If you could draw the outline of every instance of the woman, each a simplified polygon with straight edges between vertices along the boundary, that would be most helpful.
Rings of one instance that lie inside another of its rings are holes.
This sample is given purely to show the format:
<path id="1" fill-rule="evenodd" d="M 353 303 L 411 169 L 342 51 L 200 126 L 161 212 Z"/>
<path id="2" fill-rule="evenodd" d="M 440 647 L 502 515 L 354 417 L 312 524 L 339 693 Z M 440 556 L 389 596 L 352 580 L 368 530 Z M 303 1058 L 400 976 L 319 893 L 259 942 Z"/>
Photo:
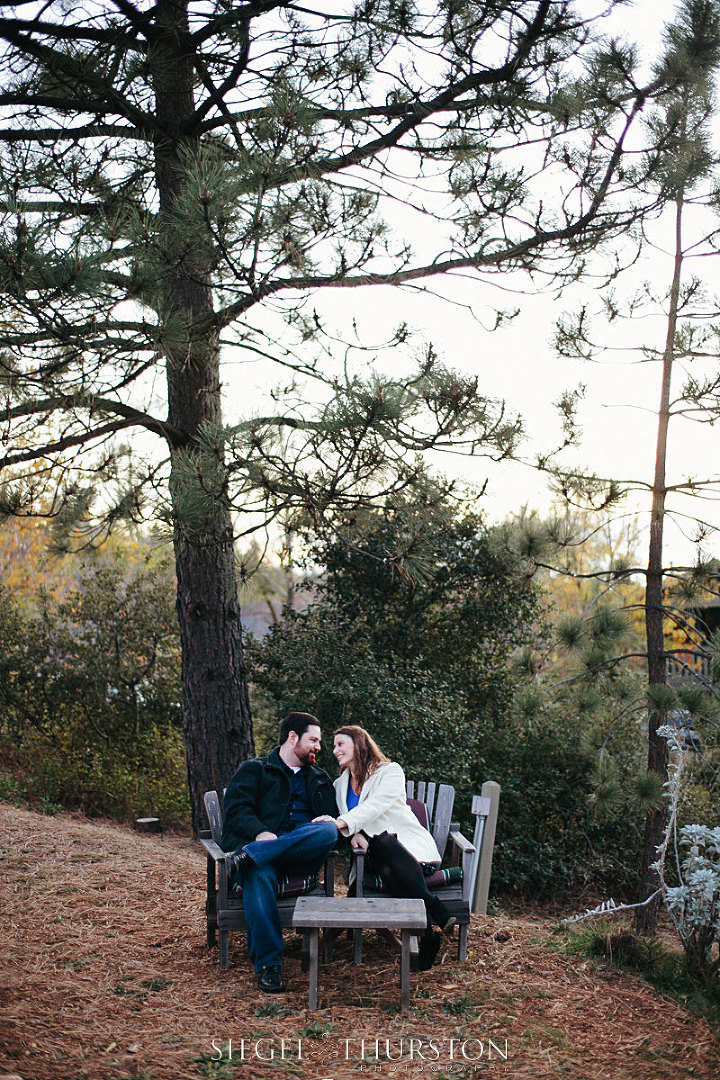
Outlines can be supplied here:
<path id="1" fill-rule="evenodd" d="M 433 921 L 446 933 L 457 922 L 444 904 L 429 892 L 420 863 L 440 864 L 441 857 L 431 835 L 420 823 L 406 802 L 405 777 L 400 764 L 388 760 L 368 733 L 359 725 L 349 725 L 335 731 L 333 753 L 343 772 L 334 784 L 340 817 L 333 820 L 340 833 L 349 838 L 352 846 L 366 852 L 366 863 L 371 871 L 379 875 L 386 890 L 395 897 L 419 898 L 424 901 L 427 914 L 427 928 L 419 947 L 419 966 L 422 971 L 430 968 L 440 948 L 441 937 L 431 929 Z"/>

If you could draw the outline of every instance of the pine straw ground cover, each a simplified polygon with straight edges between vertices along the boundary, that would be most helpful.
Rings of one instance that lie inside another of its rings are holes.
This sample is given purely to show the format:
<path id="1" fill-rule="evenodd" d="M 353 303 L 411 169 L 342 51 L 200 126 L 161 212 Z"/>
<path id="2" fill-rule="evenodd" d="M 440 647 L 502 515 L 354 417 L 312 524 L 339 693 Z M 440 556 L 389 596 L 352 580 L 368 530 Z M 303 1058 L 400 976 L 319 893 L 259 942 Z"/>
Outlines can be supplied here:
<path id="1" fill-rule="evenodd" d="M 411 1080 L 569 1077 L 578 1080 L 678 1080 L 684 1076 L 714 1080 L 720 1075 L 720 1041 L 704 1020 L 692 1017 L 635 977 L 565 957 L 547 946 L 553 925 L 549 920 L 506 917 L 472 919 L 469 962 L 459 965 L 448 948 L 440 966 L 412 976 L 413 1002 L 408 1015 L 400 1016 L 398 960 L 374 935 L 368 935 L 363 966 L 351 965 L 349 940 L 338 942 L 334 964 L 321 969 L 321 1009 L 307 1012 L 307 976 L 300 971 L 299 939 L 288 937 L 285 996 L 267 997 L 257 992 L 240 935 L 231 936 L 231 969 L 220 971 L 216 952 L 206 949 L 203 908 L 204 860 L 192 840 L 140 836 L 119 826 L 62 815 L 54 818 L 1 805 L 0 834 L 3 855 L 0 1008 L 0 1079 L 5 1080 L 193 1080 L 284 1080 L 300 1076 L 315 1080 Z"/>

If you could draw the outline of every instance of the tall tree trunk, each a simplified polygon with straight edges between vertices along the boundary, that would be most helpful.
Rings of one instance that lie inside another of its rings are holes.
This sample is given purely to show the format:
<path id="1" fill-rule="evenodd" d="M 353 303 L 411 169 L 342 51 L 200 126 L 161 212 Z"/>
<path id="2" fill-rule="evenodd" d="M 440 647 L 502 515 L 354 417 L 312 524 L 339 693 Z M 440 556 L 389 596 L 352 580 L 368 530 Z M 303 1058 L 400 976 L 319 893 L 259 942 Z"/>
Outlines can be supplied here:
<path id="1" fill-rule="evenodd" d="M 670 294 L 658 421 L 655 468 L 652 495 L 649 553 L 646 582 L 645 617 L 649 686 L 666 685 L 666 663 L 663 621 L 663 542 L 666 489 L 666 466 L 672 373 L 683 257 L 682 246 L 682 215 L 684 196 L 682 190 L 676 200 L 675 243 L 674 271 Z M 657 871 L 652 869 L 666 824 L 666 810 L 664 805 L 649 811 L 646 820 L 643 855 L 640 900 L 646 900 L 658 888 L 660 881 Z M 648 714 L 648 770 L 657 774 L 664 784 L 668 778 L 668 755 L 667 742 L 657 731 L 666 721 L 666 713 L 651 707 Z M 661 900 L 658 896 L 652 902 L 636 911 L 636 930 L 647 934 L 655 934 Z"/>
<path id="2" fill-rule="evenodd" d="M 171 489 L 174 511 L 174 542 L 177 577 L 177 609 L 182 649 L 183 717 L 194 830 L 198 830 L 204 822 L 203 793 L 210 788 L 222 790 L 238 763 L 254 753 L 235 574 L 232 522 L 227 507 L 219 498 L 200 525 L 189 529 L 183 518 L 178 471 L 202 425 L 221 421 L 221 395 L 219 371 L 219 343 L 215 334 L 193 335 L 193 326 L 213 312 L 211 280 L 212 269 L 207 257 L 187 249 L 181 231 L 173 228 L 171 218 L 183 184 L 183 151 L 196 148 L 191 124 L 194 113 L 192 43 L 188 30 L 186 0 L 159 0 L 161 31 L 151 50 L 155 87 L 158 133 L 155 143 L 156 180 L 159 194 L 162 258 L 162 314 L 166 355 L 169 423 L 188 438 L 185 445 L 172 447 Z M 218 468 L 216 456 L 208 468 Z M 202 471 L 202 455 L 196 465 Z"/>

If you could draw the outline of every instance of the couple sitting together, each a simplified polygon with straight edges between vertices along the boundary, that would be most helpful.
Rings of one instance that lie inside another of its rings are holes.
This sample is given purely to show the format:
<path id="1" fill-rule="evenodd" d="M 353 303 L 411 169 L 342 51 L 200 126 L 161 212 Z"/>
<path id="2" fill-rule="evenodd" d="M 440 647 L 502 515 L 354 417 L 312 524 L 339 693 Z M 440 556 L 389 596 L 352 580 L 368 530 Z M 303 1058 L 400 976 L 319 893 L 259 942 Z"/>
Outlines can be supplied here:
<path id="1" fill-rule="evenodd" d="M 280 745 L 265 757 L 244 762 L 231 779 L 225 795 L 222 847 L 231 853 L 226 860 L 233 882 L 242 885 L 249 953 L 263 992 L 282 991 L 282 928 L 276 897 L 279 878 L 285 873 L 316 873 L 337 843 L 339 834 L 349 839 L 352 847 L 365 851 L 367 869 L 380 876 L 385 890 L 395 897 L 422 898 L 427 911 L 427 929 L 419 945 L 420 969 L 429 969 L 438 953 L 441 938 L 432 928 L 433 922 L 447 932 L 456 921 L 442 902 L 428 891 L 421 863 L 439 865 L 441 857 L 429 832 L 420 824 L 406 802 L 405 778 L 400 765 L 387 759 L 364 728 L 354 725 L 339 728 L 334 736 L 333 753 L 342 771 L 334 786 L 329 774 L 314 764 L 322 745 L 319 721 L 309 713 L 292 712 L 280 725 Z"/>

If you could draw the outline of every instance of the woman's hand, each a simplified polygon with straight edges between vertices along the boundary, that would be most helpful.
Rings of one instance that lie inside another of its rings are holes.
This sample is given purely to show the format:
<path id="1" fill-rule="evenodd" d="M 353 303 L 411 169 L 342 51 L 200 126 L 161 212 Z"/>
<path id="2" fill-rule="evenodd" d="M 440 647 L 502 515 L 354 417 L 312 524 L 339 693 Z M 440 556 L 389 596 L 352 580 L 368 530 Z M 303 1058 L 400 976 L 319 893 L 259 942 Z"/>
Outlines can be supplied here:
<path id="1" fill-rule="evenodd" d="M 368 840 L 362 834 L 358 833 L 352 837 L 350 842 L 353 849 L 365 852 L 368 850 Z"/>
<path id="2" fill-rule="evenodd" d="M 325 815 L 320 815 L 312 819 L 312 823 L 327 822 L 333 823 L 339 831 L 342 828 L 346 827 L 346 823 L 341 819 L 337 819 L 327 814 Z"/>

